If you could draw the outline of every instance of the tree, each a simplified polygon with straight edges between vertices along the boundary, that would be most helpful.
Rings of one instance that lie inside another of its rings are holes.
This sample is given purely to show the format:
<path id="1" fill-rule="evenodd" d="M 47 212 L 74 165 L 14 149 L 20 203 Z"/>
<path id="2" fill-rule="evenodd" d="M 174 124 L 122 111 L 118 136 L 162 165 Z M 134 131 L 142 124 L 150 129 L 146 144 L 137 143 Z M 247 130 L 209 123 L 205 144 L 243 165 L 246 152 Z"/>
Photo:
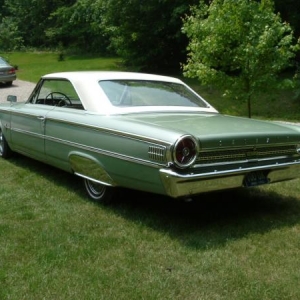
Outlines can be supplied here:
<path id="1" fill-rule="evenodd" d="M 102 20 L 104 14 L 102 0 L 78 0 L 71 5 L 61 6 L 51 13 L 49 18 L 52 22 L 52 25 L 45 31 L 47 36 L 51 42 L 61 45 L 66 48 L 74 50 L 78 52 L 97 53 L 106 54 L 109 43 L 109 40 L 101 26 Z"/>
<path id="2" fill-rule="evenodd" d="M 17 25 L 14 22 L 12 17 L 10 17 L 8 12 L 5 6 L 5 0 L 0 0 L 0 52 L 16 50 L 21 48 L 23 44 L 23 40 L 20 32 Z"/>
<path id="3" fill-rule="evenodd" d="M 181 32 L 182 22 L 182 18 L 189 10 L 189 5 L 198 3 L 198 0 L 129 0 L 112 0 L 110 1 L 103 1 L 105 5 L 102 27 L 110 38 L 111 46 L 124 61 L 127 66 L 134 67 L 139 70 L 161 72 L 180 71 L 180 62 L 186 59 L 186 47 L 188 43 L 187 37 Z"/>
<path id="4" fill-rule="evenodd" d="M 15 28 L 17 28 L 23 41 L 26 47 L 51 47 L 53 46 L 45 36 L 45 30 L 51 26 L 51 20 L 49 20 L 49 16 L 52 11 L 59 7 L 64 3 L 69 2 L 66 0 L 17 0 L 12 1 L 10 0 L 0 0 L 0 1 L 4 2 L 3 6 L 6 16 L 10 18 L 10 24 L 14 25 Z M 68 0 L 71 1 L 77 1 L 75 0 Z"/>
<path id="5" fill-rule="evenodd" d="M 300 26 L 299 22 L 300 14 L 300 1 L 296 0 L 274 0 L 275 6 L 275 10 L 279 12 L 283 20 L 288 21 L 295 32 L 295 35 L 298 36 L 300 35 Z"/>
<path id="6" fill-rule="evenodd" d="M 293 64 L 293 60 L 300 46 L 300 42 L 295 40 L 292 29 L 289 24 L 282 22 L 280 15 L 273 12 L 273 0 L 257 1 L 247 0 L 212 0 L 210 5 L 207 5 L 201 0 L 199 6 L 192 8 L 191 16 L 185 17 L 183 31 L 189 38 L 187 63 L 183 65 L 183 71 L 185 76 L 199 79 L 204 85 L 212 84 L 223 91 L 225 96 L 229 96 L 247 101 L 249 118 L 251 118 L 251 99 L 254 95 L 271 88 L 285 87 L 292 84 L 292 81 L 278 81 L 280 72 Z"/>
<path id="7" fill-rule="evenodd" d="M 1 31 L 0 38 L 0 52 L 3 51 L 10 51 L 22 48 L 23 44 L 23 40 L 17 27 L 14 22 L 12 22 L 11 18 L 7 17 L 6 17 L 4 18 L 3 18 L 0 24 L 0 33 Z"/>

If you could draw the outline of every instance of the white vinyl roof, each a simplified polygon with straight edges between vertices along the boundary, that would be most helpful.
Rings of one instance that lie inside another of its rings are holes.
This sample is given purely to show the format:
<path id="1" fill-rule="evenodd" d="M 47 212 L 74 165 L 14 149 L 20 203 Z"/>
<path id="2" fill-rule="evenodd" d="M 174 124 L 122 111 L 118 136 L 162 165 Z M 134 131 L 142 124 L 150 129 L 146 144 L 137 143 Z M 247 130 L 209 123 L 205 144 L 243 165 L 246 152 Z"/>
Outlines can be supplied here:
<path id="1" fill-rule="evenodd" d="M 43 76 L 43 78 L 58 78 L 63 79 L 63 78 L 71 80 L 69 81 L 85 80 L 83 81 L 90 80 L 97 80 L 95 81 L 103 80 L 123 79 L 146 80 L 152 80 L 165 81 L 177 83 L 182 83 L 182 81 L 176 78 L 167 76 L 150 74 L 144 73 L 131 72 L 109 71 L 72 71 L 70 72 L 61 72 L 48 74 Z"/>
<path id="2" fill-rule="evenodd" d="M 116 113 L 119 114 L 133 112 L 170 110 L 170 107 L 132 107 L 122 108 L 113 106 L 100 86 L 98 81 L 107 80 L 137 80 L 160 81 L 182 84 L 189 88 L 184 82 L 179 79 L 173 77 L 167 76 L 133 72 L 107 71 L 72 71 L 70 72 L 62 72 L 47 74 L 41 77 L 44 79 L 64 79 L 68 80 L 72 83 L 82 102 L 86 110 L 97 113 L 112 114 Z M 172 111 L 202 111 L 217 112 L 215 108 L 210 106 L 206 108 L 192 107 L 194 108 L 180 107 L 172 107 Z M 101 102 L 99 101 L 99 97 L 101 97 Z"/>

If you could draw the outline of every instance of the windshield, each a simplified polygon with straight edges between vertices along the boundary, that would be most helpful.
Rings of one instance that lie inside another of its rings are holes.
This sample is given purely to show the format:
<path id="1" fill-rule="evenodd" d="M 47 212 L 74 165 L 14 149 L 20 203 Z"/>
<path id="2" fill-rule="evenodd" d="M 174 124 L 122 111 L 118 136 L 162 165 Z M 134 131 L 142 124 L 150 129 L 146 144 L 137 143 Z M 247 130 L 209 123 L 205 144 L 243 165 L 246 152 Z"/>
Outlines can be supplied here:
<path id="1" fill-rule="evenodd" d="M 207 103 L 194 93 L 182 84 L 159 81 L 129 80 L 106 80 L 104 81 L 100 81 L 99 84 L 110 101 L 115 106 L 174 106 L 197 107 L 208 107 Z"/>

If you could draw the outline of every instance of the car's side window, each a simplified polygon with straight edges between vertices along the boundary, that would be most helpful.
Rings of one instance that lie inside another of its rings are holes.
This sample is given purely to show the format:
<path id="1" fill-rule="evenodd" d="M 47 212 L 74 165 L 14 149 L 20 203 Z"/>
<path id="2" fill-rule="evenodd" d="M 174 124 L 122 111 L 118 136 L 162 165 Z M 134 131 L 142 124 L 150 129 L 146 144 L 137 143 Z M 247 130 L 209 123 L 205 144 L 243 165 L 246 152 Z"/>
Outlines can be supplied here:
<path id="1" fill-rule="evenodd" d="M 39 87 L 32 96 L 29 102 L 35 104 L 55 106 L 71 108 L 83 109 L 83 106 L 73 86 L 70 82 L 66 80 L 50 79 L 45 79 L 40 83 Z"/>

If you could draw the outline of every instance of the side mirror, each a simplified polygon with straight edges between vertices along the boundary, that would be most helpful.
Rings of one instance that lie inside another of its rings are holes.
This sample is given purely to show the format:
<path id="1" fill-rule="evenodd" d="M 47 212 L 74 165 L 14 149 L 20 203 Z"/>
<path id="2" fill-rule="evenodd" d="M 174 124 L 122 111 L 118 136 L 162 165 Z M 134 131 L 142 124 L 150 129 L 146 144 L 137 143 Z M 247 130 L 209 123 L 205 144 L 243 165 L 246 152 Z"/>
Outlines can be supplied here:
<path id="1" fill-rule="evenodd" d="M 7 97 L 7 101 L 12 102 L 17 102 L 17 96 L 12 95 L 8 95 Z"/>

